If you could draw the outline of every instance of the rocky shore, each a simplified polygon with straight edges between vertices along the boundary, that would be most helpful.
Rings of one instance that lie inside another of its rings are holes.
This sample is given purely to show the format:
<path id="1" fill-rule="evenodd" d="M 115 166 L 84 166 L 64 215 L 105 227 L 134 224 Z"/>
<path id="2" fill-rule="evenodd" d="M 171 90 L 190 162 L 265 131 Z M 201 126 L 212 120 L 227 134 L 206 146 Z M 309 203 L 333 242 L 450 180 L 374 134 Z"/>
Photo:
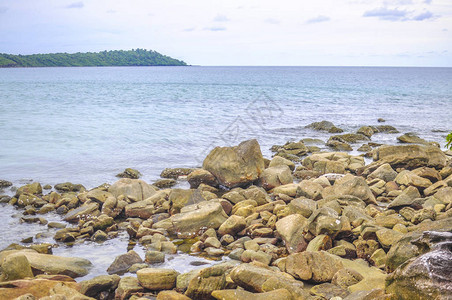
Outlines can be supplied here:
<path id="1" fill-rule="evenodd" d="M 86 276 L 94 266 L 84 258 L 52 256 L 52 244 L 12 244 L 0 252 L 0 299 L 44 300 L 69 299 L 296 299 L 367 300 L 376 299 L 452 299 L 452 151 L 442 151 L 437 143 L 426 141 L 412 134 L 400 135 L 397 145 L 382 145 L 372 142 L 372 134 L 398 131 L 389 125 L 361 127 L 356 133 L 344 133 L 330 122 L 322 121 L 308 126 L 333 134 L 326 144 L 334 152 L 320 152 L 311 138 L 272 147 L 274 155 L 271 159 L 264 158 L 257 140 L 249 140 L 232 147 L 216 147 L 205 157 L 202 168 L 192 169 L 183 168 L 163 170 L 160 181 L 151 184 L 139 179 L 140 173 L 132 168 L 120 173 L 118 181 L 88 190 L 81 184 L 64 183 L 49 187 L 36 182 L 16 188 L 13 196 L 0 195 L 0 202 L 16 206 L 23 214 L 22 222 L 44 224 L 58 230 L 53 237 L 56 243 L 69 245 L 87 240 L 100 243 L 117 237 L 120 232 L 128 232 L 131 250 L 111 259 L 112 263 L 103 275 L 76 283 L 75 278 Z M 158 266 L 170 255 L 181 252 L 221 261 L 215 265 L 184 273 Z M 50 211 L 60 214 L 65 222 L 48 222 L 45 217 Z M 142 258 L 132 247 L 137 244 L 147 248 Z M 190 189 L 173 188 L 174 183 L 188 181 Z M 0 188 L 11 189 L 11 183 L 0 179 Z M 359 142 L 360 156 L 349 153 Z M 367 165 L 365 158 L 372 159 Z"/>

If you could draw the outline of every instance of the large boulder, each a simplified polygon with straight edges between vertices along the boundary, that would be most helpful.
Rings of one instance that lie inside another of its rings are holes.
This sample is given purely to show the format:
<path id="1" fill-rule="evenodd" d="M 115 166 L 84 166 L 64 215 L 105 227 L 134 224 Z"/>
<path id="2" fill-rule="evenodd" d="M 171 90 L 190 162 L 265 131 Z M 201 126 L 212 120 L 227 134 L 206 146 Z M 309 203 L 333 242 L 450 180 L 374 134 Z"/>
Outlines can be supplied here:
<path id="1" fill-rule="evenodd" d="M 32 270 L 30 264 L 25 256 L 20 253 L 12 254 L 6 257 L 2 263 L 1 261 L 1 272 L 0 281 L 9 281 L 26 278 L 27 277 L 33 277 Z"/>
<path id="2" fill-rule="evenodd" d="M 174 215 L 169 218 L 158 222 L 153 225 L 153 228 L 163 228 L 175 234 L 186 237 L 198 234 L 202 228 L 211 228 L 218 229 L 228 218 L 227 214 L 224 212 L 223 207 L 218 200 L 204 201 L 198 204 L 189 205 L 183 208 L 180 213 Z"/>
<path id="3" fill-rule="evenodd" d="M 55 276 L 54 278 L 44 279 L 39 278 L 27 280 L 18 280 L 0 283 L 0 298 L 6 300 L 11 300 L 23 295 L 30 294 L 34 296 L 32 299 L 40 299 L 50 295 L 50 291 L 57 285 L 64 285 L 72 288 L 77 289 L 78 285 L 75 281 L 68 281 L 71 279 L 64 276 Z"/>
<path id="4" fill-rule="evenodd" d="M 374 162 L 367 166 L 367 169 L 372 171 L 385 163 L 389 164 L 394 168 L 400 168 L 413 169 L 426 166 L 440 169 L 446 166 L 447 159 L 445 154 L 441 150 L 440 148 L 434 146 L 420 145 L 410 145 L 392 146 L 384 145 L 374 150 L 373 157 Z"/>
<path id="5" fill-rule="evenodd" d="M 211 173 L 216 177 L 220 184 L 229 188 L 247 185 L 257 180 L 265 167 L 264 160 L 257 140 L 253 139 L 241 143 L 237 146 L 231 147 L 217 147 L 212 150 L 205 159 L 203 163 L 203 168 Z"/>
<path id="6" fill-rule="evenodd" d="M 359 198 L 368 204 L 376 204 L 376 200 L 371 190 L 367 184 L 364 178 L 358 176 L 354 176 L 350 174 L 337 180 L 332 187 L 327 187 L 323 190 L 322 195 L 324 199 L 332 199 L 337 198 L 341 196 L 347 195 L 354 196 Z"/>
<path id="7" fill-rule="evenodd" d="M 452 233 L 445 233 L 441 235 L 448 240 L 437 244 L 433 248 L 433 250 L 416 258 L 411 259 L 399 267 L 388 277 L 386 290 L 394 295 L 399 299 L 452 299 L 452 278 L 451 274 L 452 266 Z"/>
<path id="8" fill-rule="evenodd" d="M 134 264 L 139 263 L 143 263 L 143 261 L 139 255 L 134 251 L 132 250 L 124 254 L 117 256 L 107 270 L 107 273 L 111 275 L 112 274 L 119 274 L 121 275 L 127 272 L 128 269 Z"/>
<path id="9" fill-rule="evenodd" d="M 80 282 L 80 292 L 86 296 L 95 297 L 103 292 L 107 292 L 113 294 L 114 291 L 118 286 L 120 279 L 119 275 L 101 275 L 91 279 Z"/>
<path id="10" fill-rule="evenodd" d="M 86 259 L 74 257 L 64 257 L 39 253 L 29 250 L 12 250 L 0 252 L 0 262 L 12 254 L 19 253 L 26 257 L 31 267 L 34 274 L 66 275 L 74 278 L 87 275 L 92 265 L 90 261 Z"/>
<path id="11" fill-rule="evenodd" d="M 335 126 L 332 122 L 324 120 L 319 122 L 314 122 L 306 126 L 308 128 L 310 128 L 319 131 L 326 131 L 330 133 L 339 133 L 343 132 L 343 130 Z"/>
<path id="12" fill-rule="evenodd" d="M 136 179 L 122 178 L 109 187 L 108 192 L 112 194 L 117 198 L 121 195 L 123 195 L 134 201 L 141 201 L 146 199 L 154 195 L 156 191 L 153 187 L 142 180 Z"/>

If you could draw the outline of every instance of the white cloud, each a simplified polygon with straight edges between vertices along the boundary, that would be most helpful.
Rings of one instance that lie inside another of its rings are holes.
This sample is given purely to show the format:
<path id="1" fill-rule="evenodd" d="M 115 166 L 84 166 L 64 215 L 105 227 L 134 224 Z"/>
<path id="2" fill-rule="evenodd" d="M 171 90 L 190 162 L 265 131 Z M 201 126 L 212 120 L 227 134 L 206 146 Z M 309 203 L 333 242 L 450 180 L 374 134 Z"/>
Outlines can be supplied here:
<path id="1" fill-rule="evenodd" d="M 320 15 L 314 18 L 312 18 L 305 22 L 309 24 L 314 23 L 326 22 L 332 20 L 329 17 Z"/>
<path id="2" fill-rule="evenodd" d="M 84 3 L 80 1 L 79 2 L 75 2 L 70 4 L 65 7 L 70 9 L 74 8 L 82 8 L 84 7 Z"/>
<path id="3" fill-rule="evenodd" d="M 229 18 L 228 19 L 225 15 L 219 14 L 212 20 L 215 22 L 226 22 L 230 21 Z"/>

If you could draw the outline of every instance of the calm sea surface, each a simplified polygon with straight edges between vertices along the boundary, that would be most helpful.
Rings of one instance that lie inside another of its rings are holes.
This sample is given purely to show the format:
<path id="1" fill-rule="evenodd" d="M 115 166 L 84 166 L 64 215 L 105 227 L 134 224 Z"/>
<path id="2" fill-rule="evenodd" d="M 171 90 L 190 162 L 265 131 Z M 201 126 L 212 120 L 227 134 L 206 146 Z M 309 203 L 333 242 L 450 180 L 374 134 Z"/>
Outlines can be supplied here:
<path id="1" fill-rule="evenodd" d="M 452 129 L 452 68 L 377 68 L 355 67 L 105 67 L 101 68 L 54 68 L 0 69 L 0 178 L 11 181 L 18 186 L 32 180 L 51 185 L 68 181 L 80 183 L 89 189 L 105 182 L 112 183 L 117 179 L 113 176 L 128 167 L 137 168 L 143 175 L 143 179 L 149 182 L 157 180 L 161 171 L 167 167 L 198 167 L 209 150 L 218 145 L 234 145 L 245 139 L 258 138 L 265 156 L 270 157 L 270 146 L 309 137 L 327 140 L 329 135 L 312 131 L 303 127 L 312 122 L 328 120 L 350 133 L 365 125 L 377 125 L 377 119 L 382 118 L 402 132 L 414 132 L 423 138 L 439 142 L 444 146 L 445 135 Z M 18 218 L 10 215 L 20 212 L 8 206 L 0 206 L 0 249 L 25 237 L 47 230 L 45 226 L 19 224 Z M 70 248 L 60 247 L 55 253 L 88 257 L 98 255 L 91 250 L 104 247 L 88 243 Z M 396 143 L 397 134 L 378 134 L 371 137 L 374 142 Z M 112 256 L 125 252 L 125 237 L 119 250 L 112 250 Z M 58 215 L 47 218 L 59 220 Z M 113 242 L 110 248 L 118 249 Z"/>

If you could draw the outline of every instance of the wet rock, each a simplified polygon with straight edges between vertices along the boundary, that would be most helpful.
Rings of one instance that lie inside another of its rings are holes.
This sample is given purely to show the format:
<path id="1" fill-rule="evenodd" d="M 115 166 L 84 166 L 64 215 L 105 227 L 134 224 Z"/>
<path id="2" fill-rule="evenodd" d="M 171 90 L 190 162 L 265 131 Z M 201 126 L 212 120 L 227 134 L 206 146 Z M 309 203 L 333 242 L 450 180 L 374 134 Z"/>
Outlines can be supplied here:
<path id="1" fill-rule="evenodd" d="M 124 209 L 125 215 L 127 217 L 136 217 L 144 219 L 147 219 L 151 217 L 155 212 L 155 208 L 153 204 L 146 200 L 143 200 L 126 205 Z"/>
<path id="2" fill-rule="evenodd" d="M 176 185 L 177 183 L 178 182 L 174 179 L 162 179 L 154 182 L 153 185 L 161 189 L 170 188 Z"/>
<path id="3" fill-rule="evenodd" d="M 66 275 L 74 278 L 84 276 L 88 274 L 88 272 L 92 265 L 90 261 L 82 258 L 72 257 L 64 257 L 52 255 L 45 254 L 41 254 L 34 251 L 26 250 L 17 251 L 13 250 L 14 251 L 5 251 L 0 254 L 0 261 L 12 254 L 17 253 L 25 256 L 29 263 L 32 269 L 34 274 L 41 274 L 43 273 L 55 275 Z"/>
<path id="4" fill-rule="evenodd" d="M 121 275 L 125 273 L 132 265 L 138 263 L 142 263 L 143 261 L 140 257 L 135 251 L 131 250 L 125 254 L 120 255 L 116 257 L 112 264 L 108 267 L 107 272 L 109 275 L 113 274 L 117 274 Z"/>
<path id="5" fill-rule="evenodd" d="M 370 140 L 368 137 L 362 134 L 357 134 L 359 133 L 353 134 L 355 133 L 350 133 L 348 134 L 336 135 L 331 137 L 330 139 L 335 140 L 344 141 L 347 143 L 356 143 L 360 141 L 366 141 Z"/>
<path id="6" fill-rule="evenodd" d="M 135 277 L 122 277 L 119 282 L 118 287 L 115 292 L 115 299 L 123 300 L 128 299 L 134 293 L 140 292 L 144 291 L 144 289 L 139 283 L 137 278 Z"/>
<path id="7" fill-rule="evenodd" d="M 357 134 L 361 134 L 369 138 L 375 133 L 374 129 L 370 126 L 363 126 L 358 129 Z"/>
<path id="8" fill-rule="evenodd" d="M 331 281 L 336 272 L 344 267 L 339 258 L 324 251 L 314 252 L 306 252 L 292 254 L 287 257 L 286 264 L 286 272 L 301 280 L 310 280 L 319 283 Z"/>
<path id="9" fill-rule="evenodd" d="M 148 263 L 152 264 L 159 263 L 163 263 L 165 260 L 165 254 L 159 251 L 148 250 L 145 254 L 145 261 Z"/>
<path id="10" fill-rule="evenodd" d="M 96 242 L 103 242 L 107 240 L 108 239 L 108 235 L 103 231 L 101 230 L 97 230 L 93 235 L 91 239 Z"/>
<path id="11" fill-rule="evenodd" d="M 153 187 L 142 180 L 136 179 L 123 178 L 117 181 L 112 185 L 108 188 L 108 192 L 112 194 L 117 198 L 121 195 L 123 195 L 136 202 L 144 200 L 154 195 L 156 191 Z"/>
<path id="12" fill-rule="evenodd" d="M 29 184 L 19 187 L 17 190 L 15 196 L 17 198 L 21 195 L 23 194 L 38 195 L 42 194 L 42 187 L 40 183 L 36 182 L 34 183 Z"/>
<path id="13" fill-rule="evenodd" d="M 139 282 L 141 286 L 145 287 L 146 289 L 155 290 L 165 290 L 174 288 L 176 285 L 176 279 L 179 274 L 176 270 L 169 269 L 145 268 L 137 271 L 137 277 Z"/>
<path id="14" fill-rule="evenodd" d="M 210 186 L 214 186 L 214 187 L 218 186 L 218 182 L 214 175 L 208 171 L 203 169 L 196 169 L 188 175 L 187 179 L 190 185 L 190 188 L 194 189 L 198 188 L 200 184 L 206 184 Z"/>
<path id="15" fill-rule="evenodd" d="M 293 183 L 293 178 L 290 170 L 288 166 L 284 165 L 279 165 L 281 166 L 269 167 L 263 171 L 259 178 L 259 185 L 265 189 L 270 190 L 278 186 Z"/>
<path id="16" fill-rule="evenodd" d="M 75 184 L 68 182 L 64 183 L 57 184 L 53 187 L 58 191 L 61 192 L 81 192 L 86 190 L 84 186 L 80 184 Z"/>
<path id="17" fill-rule="evenodd" d="M 429 142 L 421 138 L 415 134 L 413 133 L 407 133 L 403 135 L 398 137 L 397 136 L 397 140 L 402 143 L 417 144 L 429 145 Z"/>
<path id="18" fill-rule="evenodd" d="M 241 255 L 241 261 L 246 262 L 258 262 L 263 264 L 264 265 L 268 265 L 271 263 L 272 257 L 271 255 L 266 253 L 262 251 L 249 250 L 245 250 Z"/>
<path id="19" fill-rule="evenodd" d="M 82 219 L 84 219 L 89 217 L 96 216 L 100 215 L 99 206 L 99 204 L 92 202 L 93 203 L 85 204 L 79 207 L 68 212 L 64 218 L 65 221 L 75 223 Z"/>
<path id="20" fill-rule="evenodd" d="M 284 273 L 261 267 L 255 266 L 251 264 L 242 264 L 232 269 L 230 275 L 231 279 L 239 286 L 247 290 L 255 292 L 262 293 L 278 289 L 286 289 L 295 298 L 305 299 L 309 297 L 309 293 L 303 290 L 303 282 L 295 280 L 291 277 Z"/>
<path id="21" fill-rule="evenodd" d="M 20 253 L 12 254 L 7 256 L 1 264 L 1 272 L 0 281 L 10 281 L 19 279 L 23 279 L 27 277 L 34 277 L 30 264 L 27 257 Z"/>
<path id="22" fill-rule="evenodd" d="M 388 278 L 386 291 L 392 293 L 399 299 L 447 299 L 452 298 L 452 277 L 449 275 L 452 268 L 452 235 L 448 232 L 449 241 L 440 243 L 433 247 L 433 250 L 416 258 L 411 259 L 396 269 Z"/>
<path id="23" fill-rule="evenodd" d="M 161 172 L 160 177 L 165 178 L 177 179 L 182 176 L 186 176 L 190 174 L 190 173 L 194 171 L 194 169 L 190 168 L 166 168 Z"/>
<path id="24" fill-rule="evenodd" d="M 12 183 L 6 180 L 0 180 L 0 189 L 12 186 Z"/>
<path id="25" fill-rule="evenodd" d="M 88 280 L 83 281 L 79 283 L 80 285 L 80 292 L 85 295 L 91 297 L 95 297 L 99 295 L 103 292 L 113 293 L 118 286 L 120 279 L 119 275 L 101 275 Z"/>
<path id="26" fill-rule="evenodd" d="M 217 147 L 211 151 L 204 161 L 203 164 L 203 168 L 209 171 L 216 177 L 220 184 L 229 188 L 246 185 L 249 184 L 258 179 L 265 167 L 264 160 L 258 142 L 255 140 L 250 140 L 241 143 L 237 146 L 233 147 Z"/>
<path id="27" fill-rule="evenodd" d="M 374 162 L 367 166 L 366 169 L 371 170 L 385 163 L 389 163 L 392 168 L 400 168 L 413 169 L 426 166 L 435 168 L 436 169 L 440 169 L 446 166 L 446 156 L 438 147 L 421 145 L 385 146 L 387 145 L 374 149 L 374 154 L 373 156 Z"/>
<path id="28" fill-rule="evenodd" d="M 142 174 L 137 170 L 130 168 L 126 168 L 124 171 L 116 175 L 116 177 L 125 178 L 136 179 L 140 178 Z"/>
<path id="29" fill-rule="evenodd" d="M 305 127 L 310 128 L 319 131 L 326 131 L 330 133 L 339 133 L 343 132 L 343 130 L 335 126 L 332 122 L 326 121 L 325 120 L 320 122 L 315 122 L 308 125 Z"/>

